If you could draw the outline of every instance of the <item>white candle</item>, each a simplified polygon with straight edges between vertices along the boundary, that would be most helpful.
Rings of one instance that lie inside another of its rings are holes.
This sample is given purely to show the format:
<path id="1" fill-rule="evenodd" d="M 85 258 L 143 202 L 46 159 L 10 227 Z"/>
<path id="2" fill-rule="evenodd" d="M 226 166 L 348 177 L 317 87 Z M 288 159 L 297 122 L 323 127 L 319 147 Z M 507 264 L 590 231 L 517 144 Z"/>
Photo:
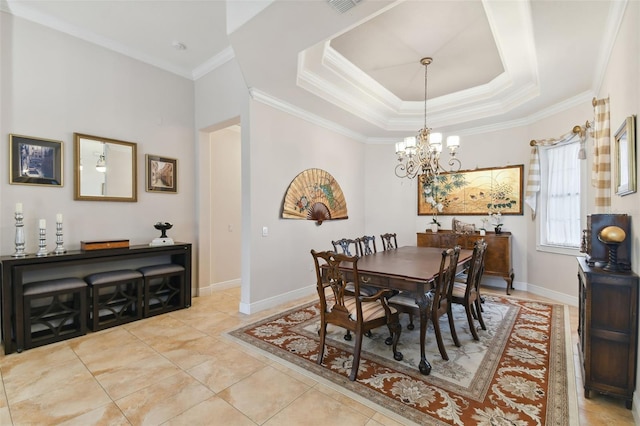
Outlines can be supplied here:
<path id="1" fill-rule="evenodd" d="M 15 209 L 15 213 L 22 213 L 23 211 L 23 207 L 22 203 L 16 203 Z"/>
<path id="2" fill-rule="evenodd" d="M 42 229 L 46 229 L 46 220 L 44 219 L 40 219 L 39 222 L 39 228 Z"/>
<path id="3" fill-rule="evenodd" d="M 62 214 L 60 213 L 59 212 L 56 216 L 56 221 L 57 223 L 61 223 L 63 222 L 62 218 Z"/>

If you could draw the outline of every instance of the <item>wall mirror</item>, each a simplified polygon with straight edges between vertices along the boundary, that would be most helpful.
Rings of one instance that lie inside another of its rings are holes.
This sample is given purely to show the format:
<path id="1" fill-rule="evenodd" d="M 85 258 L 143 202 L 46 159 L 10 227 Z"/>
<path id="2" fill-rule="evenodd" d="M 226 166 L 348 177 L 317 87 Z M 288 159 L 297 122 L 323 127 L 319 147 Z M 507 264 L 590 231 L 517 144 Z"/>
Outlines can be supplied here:
<path id="1" fill-rule="evenodd" d="M 83 134 L 74 133 L 74 153 L 75 167 L 74 182 L 75 186 L 74 195 L 74 200 L 113 201 L 133 202 L 137 201 L 137 175 L 136 171 L 137 157 L 136 143 L 122 141 Z"/>

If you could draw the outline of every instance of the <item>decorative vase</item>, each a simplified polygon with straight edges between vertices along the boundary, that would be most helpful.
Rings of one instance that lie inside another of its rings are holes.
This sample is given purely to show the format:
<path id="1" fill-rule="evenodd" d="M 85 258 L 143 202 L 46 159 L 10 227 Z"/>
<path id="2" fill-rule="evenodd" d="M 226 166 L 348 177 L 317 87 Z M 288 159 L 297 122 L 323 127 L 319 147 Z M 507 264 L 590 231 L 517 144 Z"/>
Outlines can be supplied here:
<path id="1" fill-rule="evenodd" d="M 501 226 L 497 226 L 493 229 L 495 230 L 495 234 L 497 235 L 502 233 Z"/>
<path id="2" fill-rule="evenodd" d="M 480 229 L 480 236 L 485 236 L 486 234 L 486 233 L 485 229 Z"/>
<path id="3" fill-rule="evenodd" d="M 434 223 L 432 223 L 431 226 L 431 230 L 433 233 L 437 233 L 438 231 L 438 224 Z"/>

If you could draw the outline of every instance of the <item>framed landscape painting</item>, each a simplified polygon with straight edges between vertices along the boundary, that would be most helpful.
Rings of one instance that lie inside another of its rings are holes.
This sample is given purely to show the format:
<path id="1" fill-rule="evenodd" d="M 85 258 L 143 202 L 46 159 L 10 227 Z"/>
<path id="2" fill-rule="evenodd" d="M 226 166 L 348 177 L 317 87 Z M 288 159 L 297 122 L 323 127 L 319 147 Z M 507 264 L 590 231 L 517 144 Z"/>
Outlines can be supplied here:
<path id="1" fill-rule="evenodd" d="M 439 175 L 438 180 L 430 188 L 421 181 L 418 186 L 418 215 L 434 215 L 434 209 L 427 199 L 429 193 L 436 203 L 440 203 L 443 207 L 439 215 L 485 215 L 491 212 L 495 213 L 499 212 L 503 215 L 523 215 L 523 173 L 524 165 L 516 165 L 499 168 L 489 168 L 443 173 Z"/>
<path id="2" fill-rule="evenodd" d="M 169 158 L 146 154 L 146 190 L 149 192 L 160 192 L 177 193 L 177 159 Z"/>
<path id="3" fill-rule="evenodd" d="M 59 141 L 12 134 L 9 134 L 9 155 L 10 163 L 9 172 L 10 184 L 44 185 L 61 187 L 63 184 L 63 143 Z"/>

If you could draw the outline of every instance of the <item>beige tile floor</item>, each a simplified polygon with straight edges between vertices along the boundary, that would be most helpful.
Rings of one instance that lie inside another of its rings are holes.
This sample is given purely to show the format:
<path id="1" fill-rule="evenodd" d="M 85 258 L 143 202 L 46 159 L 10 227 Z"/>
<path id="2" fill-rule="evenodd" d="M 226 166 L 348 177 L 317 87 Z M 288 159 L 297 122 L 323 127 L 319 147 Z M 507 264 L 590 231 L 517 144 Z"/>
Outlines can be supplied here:
<path id="1" fill-rule="evenodd" d="M 0 355 L 0 372 L 2 380 L 0 391 L 0 425 L 229 425 L 397 425 L 397 421 L 334 390 L 321 383 L 227 340 L 221 335 L 224 331 L 297 304 L 301 301 L 250 316 L 237 313 L 240 292 L 238 288 L 219 292 L 212 296 L 194 298 L 192 308 L 162 315 L 17 354 Z M 586 400 L 583 395 L 577 355 L 574 355 L 581 425 L 634 425 L 633 417 L 622 401 L 598 395 Z M 576 341 L 577 309 L 571 308 L 574 349 Z M 515 291 L 513 296 L 535 298 L 531 294 Z"/>

